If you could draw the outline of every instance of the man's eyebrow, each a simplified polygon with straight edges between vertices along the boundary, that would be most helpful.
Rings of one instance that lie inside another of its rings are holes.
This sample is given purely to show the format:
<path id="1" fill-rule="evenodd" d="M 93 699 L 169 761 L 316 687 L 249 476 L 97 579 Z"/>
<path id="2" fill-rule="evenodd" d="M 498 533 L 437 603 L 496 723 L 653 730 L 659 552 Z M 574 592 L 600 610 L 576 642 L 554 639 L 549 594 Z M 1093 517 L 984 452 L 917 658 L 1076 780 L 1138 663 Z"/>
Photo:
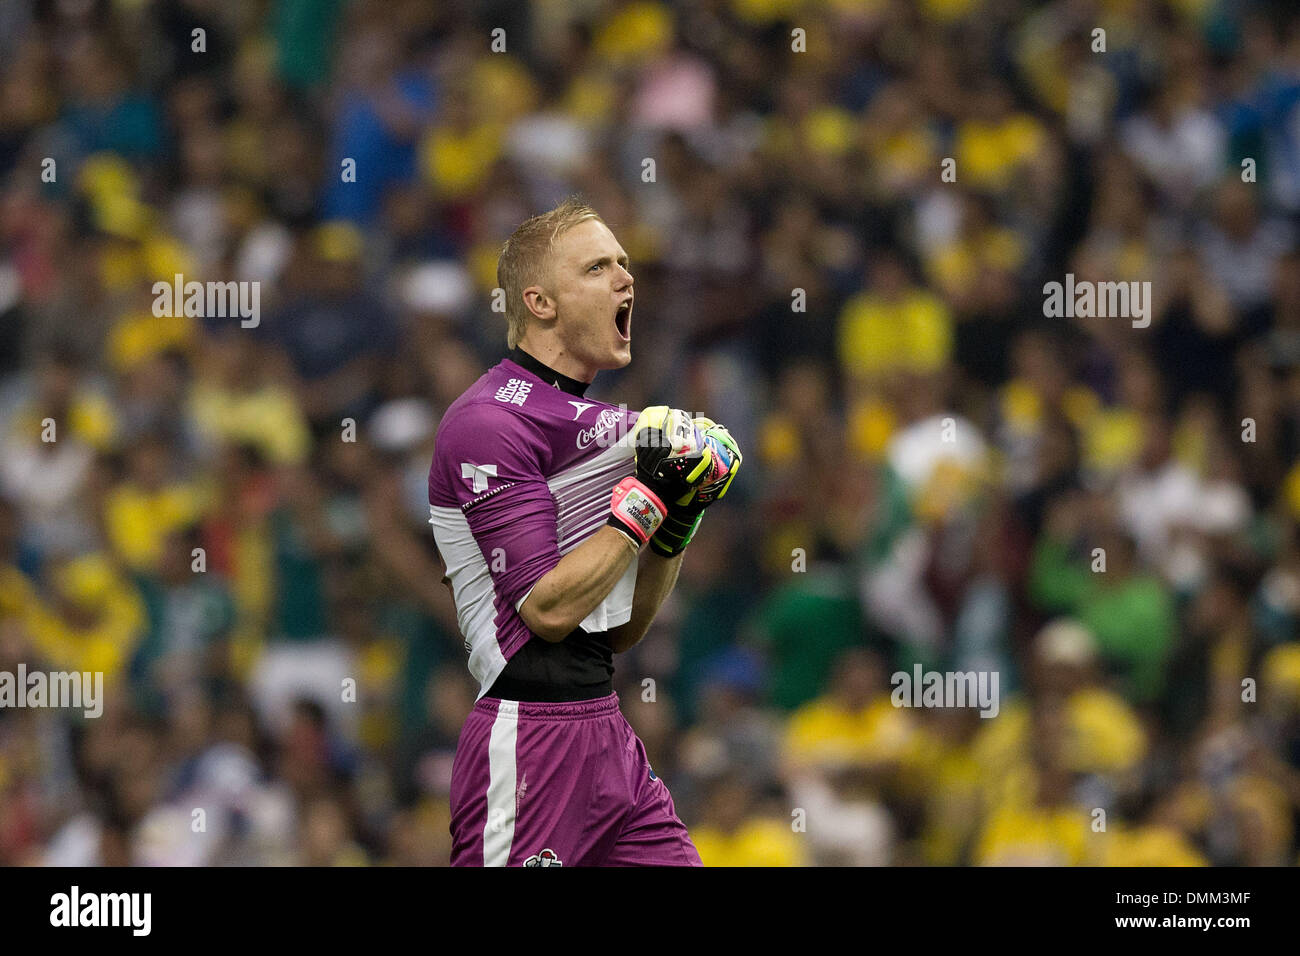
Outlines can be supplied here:
<path id="1" fill-rule="evenodd" d="M 602 264 L 607 264 L 615 260 L 609 254 L 592 259 L 587 262 L 584 267 L 588 269 L 595 265 Z M 630 260 L 627 254 L 623 253 L 617 258 L 617 262 L 625 267 L 629 264 Z"/>

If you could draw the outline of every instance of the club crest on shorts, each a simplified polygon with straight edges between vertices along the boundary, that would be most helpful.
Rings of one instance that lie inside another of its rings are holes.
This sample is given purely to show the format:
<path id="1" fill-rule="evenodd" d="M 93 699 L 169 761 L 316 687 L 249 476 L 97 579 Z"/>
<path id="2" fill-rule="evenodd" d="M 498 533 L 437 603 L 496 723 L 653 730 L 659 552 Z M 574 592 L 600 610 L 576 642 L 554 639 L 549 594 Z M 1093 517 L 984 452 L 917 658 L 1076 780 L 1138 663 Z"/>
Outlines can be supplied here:
<path id="1" fill-rule="evenodd" d="M 563 866 L 563 863 L 552 849 L 546 848 L 539 853 L 526 859 L 522 865 L 525 867 L 532 867 Z"/>

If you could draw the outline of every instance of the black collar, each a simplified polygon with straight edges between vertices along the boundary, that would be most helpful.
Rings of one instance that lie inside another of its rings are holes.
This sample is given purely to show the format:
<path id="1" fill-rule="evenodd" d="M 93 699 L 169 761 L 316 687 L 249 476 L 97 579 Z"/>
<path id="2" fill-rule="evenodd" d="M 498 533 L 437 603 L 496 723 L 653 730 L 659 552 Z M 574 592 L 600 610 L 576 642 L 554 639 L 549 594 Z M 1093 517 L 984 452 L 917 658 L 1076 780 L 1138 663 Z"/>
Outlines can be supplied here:
<path id="1" fill-rule="evenodd" d="M 563 391 L 580 397 L 584 396 L 589 384 L 569 377 L 550 368 L 531 355 L 518 348 L 513 348 L 508 353 L 507 358 L 535 375 L 543 381 L 554 386 Z"/>

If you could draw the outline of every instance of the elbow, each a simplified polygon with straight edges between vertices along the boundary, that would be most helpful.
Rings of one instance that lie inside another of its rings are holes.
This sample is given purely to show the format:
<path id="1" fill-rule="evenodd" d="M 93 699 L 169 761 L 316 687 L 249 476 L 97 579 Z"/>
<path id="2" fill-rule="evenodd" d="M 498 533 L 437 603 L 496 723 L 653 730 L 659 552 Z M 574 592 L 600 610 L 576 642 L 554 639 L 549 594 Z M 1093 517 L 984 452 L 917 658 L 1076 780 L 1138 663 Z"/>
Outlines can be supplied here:
<path id="1" fill-rule="evenodd" d="M 573 629 L 567 622 L 552 622 L 548 621 L 537 626 L 530 625 L 530 630 L 539 637 L 550 643 L 557 643 L 565 639 Z"/>
<path id="2" fill-rule="evenodd" d="M 550 643 L 558 643 L 568 636 L 576 625 L 566 619 L 559 609 L 543 607 L 531 594 L 519 611 L 521 617 L 532 633 Z"/>

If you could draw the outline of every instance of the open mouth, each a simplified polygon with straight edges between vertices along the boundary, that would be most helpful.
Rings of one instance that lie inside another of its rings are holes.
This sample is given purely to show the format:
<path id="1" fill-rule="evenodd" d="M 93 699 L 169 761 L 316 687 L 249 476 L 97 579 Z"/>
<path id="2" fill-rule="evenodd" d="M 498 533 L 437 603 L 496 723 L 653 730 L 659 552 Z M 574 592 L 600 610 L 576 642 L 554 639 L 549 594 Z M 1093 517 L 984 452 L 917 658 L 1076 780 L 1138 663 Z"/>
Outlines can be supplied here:
<path id="1" fill-rule="evenodd" d="M 630 319 L 632 308 L 632 299 L 630 298 L 623 301 L 618 307 L 615 314 L 615 322 L 616 328 L 621 338 L 625 341 L 630 341 Z"/>

